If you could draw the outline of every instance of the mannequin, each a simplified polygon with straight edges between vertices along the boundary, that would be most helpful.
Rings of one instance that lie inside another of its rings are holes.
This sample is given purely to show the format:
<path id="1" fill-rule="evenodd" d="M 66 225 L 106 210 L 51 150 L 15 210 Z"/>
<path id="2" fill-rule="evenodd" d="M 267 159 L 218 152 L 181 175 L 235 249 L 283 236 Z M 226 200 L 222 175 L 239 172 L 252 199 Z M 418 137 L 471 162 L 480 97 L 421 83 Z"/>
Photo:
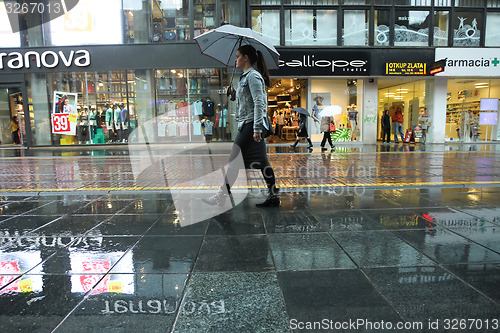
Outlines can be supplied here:
<path id="1" fill-rule="evenodd" d="M 116 134 L 119 136 L 118 139 L 120 142 L 122 139 L 121 137 L 122 135 L 120 120 L 120 116 L 121 110 L 118 104 L 114 104 L 113 109 L 113 122 Z"/>
<path id="2" fill-rule="evenodd" d="M 95 110 L 95 106 L 92 105 L 90 109 L 89 118 L 89 123 L 91 130 L 91 138 L 92 140 L 95 136 L 97 132 L 97 111 Z"/>
<path id="3" fill-rule="evenodd" d="M 320 117 L 320 113 L 323 108 L 323 97 L 321 96 L 316 96 L 313 100 L 317 103 L 312 107 L 313 111 L 311 115 L 314 121 L 314 128 L 316 129 L 316 133 L 321 133 L 320 128 L 320 122 L 321 124 Z"/>
<path id="4" fill-rule="evenodd" d="M 351 127 L 351 141 L 355 141 L 353 140 L 358 138 L 354 135 L 355 131 L 357 128 L 357 117 L 358 113 L 355 108 L 356 107 L 353 103 L 348 110 L 348 114 L 349 120 Z"/>
<path id="5" fill-rule="evenodd" d="M 114 138 L 114 134 L 112 121 L 113 117 L 113 111 L 109 103 L 108 102 L 105 106 L 105 117 L 106 127 L 108 131 L 108 142 L 112 142 L 113 138 Z"/>
<path id="6" fill-rule="evenodd" d="M 128 111 L 124 104 L 122 103 L 120 106 L 121 110 L 120 113 L 120 117 L 121 131 L 122 131 L 121 135 L 122 139 L 121 141 L 123 142 L 127 142 L 128 134 L 127 136 L 128 126 Z"/>

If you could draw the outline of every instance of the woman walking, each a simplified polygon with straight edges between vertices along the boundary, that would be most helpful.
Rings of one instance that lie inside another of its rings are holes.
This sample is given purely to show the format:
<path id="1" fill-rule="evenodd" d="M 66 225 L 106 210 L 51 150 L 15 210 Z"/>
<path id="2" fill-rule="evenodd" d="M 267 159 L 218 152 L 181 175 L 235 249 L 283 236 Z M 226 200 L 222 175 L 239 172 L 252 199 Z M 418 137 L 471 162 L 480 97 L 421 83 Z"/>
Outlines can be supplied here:
<path id="1" fill-rule="evenodd" d="M 243 70 L 236 92 L 230 86 L 227 93 L 232 96 L 232 100 L 236 99 L 236 112 L 238 123 L 238 133 L 235 139 L 229 161 L 229 165 L 225 179 L 225 183 L 214 196 L 203 200 L 206 204 L 223 206 L 231 193 L 230 189 L 236 180 L 240 169 L 232 162 L 241 154 L 243 158 L 245 168 L 260 169 L 268 187 L 268 194 L 266 200 L 255 205 L 259 207 L 275 207 L 280 205 L 279 190 L 276 185 L 274 172 L 267 158 L 267 149 L 262 134 L 266 130 L 263 117 L 267 117 L 267 99 L 266 86 L 270 86 L 269 74 L 261 52 L 250 45 L 243 45 L 236 51 L 236 67 Z M 257 64 L 257 70 L 253 67 Z"/>
<path id="2" fill-rule="evenodd" d="M 325 116 L 321 118 L 320 131 L 324 133 L 323 140 L 322 138 L 321 145 L 321 150 L 323 151 L 328 150 L 324 147 L 326 142 L 327 139 L 329 144 L 330 144 L 332 150 L 334 147 L 331 138 L 330 124 L 334 124 L 333 117 L 332 117 Z"/>
<path id="3" fill-rule="evenodd" d="M 299 141 L 299 138 L 304 137 L 305 137 L 308 142 L 308 148 L 312 150 L 313 145 L 307 131 L 307 115 L 301 113 L 300 115 L 299 122 L 299 131 L 298 131 L 296 140 L 293 144 L 289 145 L 293 148 L 295 148 Z"/>

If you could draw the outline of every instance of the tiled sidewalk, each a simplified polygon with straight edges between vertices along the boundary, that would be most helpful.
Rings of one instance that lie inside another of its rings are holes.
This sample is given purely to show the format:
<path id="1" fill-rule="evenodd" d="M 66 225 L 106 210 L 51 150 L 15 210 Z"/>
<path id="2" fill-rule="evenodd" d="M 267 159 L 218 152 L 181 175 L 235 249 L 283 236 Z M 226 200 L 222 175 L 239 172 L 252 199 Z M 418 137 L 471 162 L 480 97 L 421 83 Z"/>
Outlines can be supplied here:
<path id="1" fill-rule="evenodd" d="M 364 319 L 366 324 L 351 332 L 384 332 L 388 329 L 369 329 L 369 324 L 406 322 L 406 326 L 422 324 L 422 329 L 404 329 L 400 332 L 444 332 L 447 319 L 476 319 L 475 325 L 489 325 L 491 332 L 500 318 L 500 219 L 499 190 L 495 188 L 429 189 L 415 190 L 365 190 L 358 194 L 290 192 L 282 195 L 282 208 L 258 209 L 253 204 L 262 198 L 262 193 L 252 193 L 237 207 L 209 220 L 181 228 L 170 195 L 141 192 L 116 195 L 67 194 L 1 197 L 0 205 L 0 331 L 5 332 L 156 332 L 316 332 L 320 329 L 300 330 L 301 325 L 326 320 L 333 326 Z M 439 325 L 437 330 L 429 330 L 430 321 Z M 331 326 L 325 332 L 340 331 Z"/>
<path id="2" fill-rule="evenodd" d="M 278 183 L 284 190 L 293 190 L 319 187 L 326 188 L 353 188 L 358 187 L 378 189 L 389 186 L 395 188 L 447 187 L 468 186 L 480 187 L 489 186 L 500 186 L 500 152 L 492 151 L 468 152 L 429 152 L 325 153 L 299 153 L 269 153 L 270 161 L 275 171 Z M 229 146 L 221 146 L 220 150 L 211 155 L 200 152 L 192 154 L 162 155 L 160 150 L 153 158 L 146 156 L 123 156 L 127 151 L 111 156 L 79 156 L 0 158 L 0 192 L 5 193 L 30 192 L 53 192 L 92 191 L 96 193 L 106 193 L 110 191 L 135 191 L 139 190 L 160 191 L 182 187 L 183 189 L 204 190 L 220 187 L 218 179 L 206 176 L 211 172 L 219 169 L 227 164 Z M 249 183 L 240 186 L 254 188 L 264 187 L 261 175 L 256 171 L 248 173 Z"/>

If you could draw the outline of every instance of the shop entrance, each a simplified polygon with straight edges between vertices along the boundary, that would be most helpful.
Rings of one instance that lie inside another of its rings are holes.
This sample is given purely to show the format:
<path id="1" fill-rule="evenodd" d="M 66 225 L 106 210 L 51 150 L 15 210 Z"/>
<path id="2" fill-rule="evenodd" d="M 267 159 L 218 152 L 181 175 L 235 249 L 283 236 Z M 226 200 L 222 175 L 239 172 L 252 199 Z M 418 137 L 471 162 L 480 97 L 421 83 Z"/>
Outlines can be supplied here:
<path id="1" fill-rule="evenodd" d="M 274 143 L 285 142 L 293 142 L 297 136 L 299 115 L 293 108 L 301 107 L 307 110 L 307 79 L 280 78 L 271 80 L 272 86 L 267 90 L 268 98 L 268 114 L 276 126 L 275 135 L 269 139 Z"/>
<path id="2" fill-rule="evenodd" d="M 2 145 L 17 145 L 24 142 L 25 134 L 24 120 L 23 99 L 22 93 L 20 87 L 14 86 L 6 86 L 0 85 L 0 141 Z"/>

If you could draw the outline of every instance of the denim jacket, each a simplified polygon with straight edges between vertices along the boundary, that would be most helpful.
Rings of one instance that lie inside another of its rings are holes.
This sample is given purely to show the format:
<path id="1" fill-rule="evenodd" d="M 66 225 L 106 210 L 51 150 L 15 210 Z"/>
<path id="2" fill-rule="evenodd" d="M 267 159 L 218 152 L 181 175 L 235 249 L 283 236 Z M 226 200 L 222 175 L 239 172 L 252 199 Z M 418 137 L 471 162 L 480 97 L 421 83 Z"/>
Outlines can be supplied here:
<path id="1" fill-rule="evenodd" d="M 267 96 L 265 83 L 261 75 L 258 71 L 251 67 L 241 75 L 237 90 L 236 91 L 236 119 L 241 123 L 248 123 L 253 122 L 253 130 L 257 133 L 262 133 L 264 128 L 263 121 L 263 117 L 267 115 Z"/>

